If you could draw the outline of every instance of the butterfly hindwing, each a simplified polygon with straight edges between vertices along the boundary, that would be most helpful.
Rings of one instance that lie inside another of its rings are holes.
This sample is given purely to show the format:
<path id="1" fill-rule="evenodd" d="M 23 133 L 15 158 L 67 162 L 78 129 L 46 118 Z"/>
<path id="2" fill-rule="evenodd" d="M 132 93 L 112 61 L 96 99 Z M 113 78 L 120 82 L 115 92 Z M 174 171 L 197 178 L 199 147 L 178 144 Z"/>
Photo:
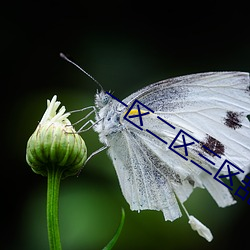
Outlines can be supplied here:
<path id="1" fill-rule="evenodd" d="M 114 165 L 118 176 L 122 191 L 132 210 L 136 210 L 138 211 L 147 209 L 156 210 L 162 210 L 166 219 L 172 221 L 181 216 L 178 204 L 171 186 L 171 181 L 178 181 L 178 177 L 164 162 L 160 162 L 160 160 L 153 151 L 146 147 L 132 131 L 127 131 L 118 137 L 114 138 L 110 142 L 109 154 L 112 159 Z M 160 172 L 163 168 L 164 173 Z"/>

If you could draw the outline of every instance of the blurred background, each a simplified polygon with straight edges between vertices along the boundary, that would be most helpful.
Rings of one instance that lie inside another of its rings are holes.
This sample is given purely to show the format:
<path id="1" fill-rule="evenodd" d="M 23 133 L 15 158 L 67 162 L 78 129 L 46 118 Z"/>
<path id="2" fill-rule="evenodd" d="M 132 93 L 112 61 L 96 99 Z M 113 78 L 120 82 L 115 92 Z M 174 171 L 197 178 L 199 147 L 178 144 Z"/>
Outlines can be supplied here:
<path id="1" fill-rule="evenodd" d="M 1 204 L 2 218 L 1 249 L 47 250 L 48 246 L 46 226 L 46 178 L 33 173 L 25 160 L 26 142 L 35 129 L 46 108 L 46 99 L 51 99 L 55 93 L 69 111 L 92 105 L 97 87 L 96 83 L 71 65 L 60 58 L 58 53 L 63 52 L 97 79 L 106 90 L 112 90 L 115 96 L 122 99 L 137 90 L 151 83 L 171 77 L 199 72 L 229 70 L 238 71 L 249 71 L 250 67 L 249 18 L 248 7 L 234 2 L 221 7 L 214 1 L 200 3 L 196 1 L 196 5 L 167 2 L 103 1 L 80 2 L 70 1 L 44 1 L 38 2 L 13 1 L 1 4 L 1 59 L 2 112 L 2 165 L 1 192 L 3 199 Z M 212 249 L 231 248 L 234 242 L 238 249 L 248 246 L 249 228 L 249 206 L 246 201 L 238 200 L 236 205 L 222 209 L 217 206 L 206 190 L 196 190 L 185 204 L 188 211 L 209 227 L 215 238 L 210 244 L 191 229 L 185 216 L 173 222 L 165 222 L 161 212 L 153 211 L 132 212 L 122 195 L 114 168 L 105 151 L 90 159 L 79 177 L 70 177 L 62 181 L 60 193 L 60 226 L 63 250 L 102 249 L 111 238 L 119 224 L 121 216 L 121 208 L 125 208 L 126 216 L 124 228 L 114 249 Z M 102 146 L 94 132 L 88 131 L 82 135 L 87 145 L 89 154 Z M 71 122 L 76 121 L 84 114 L 76 114 L 71 116 Z"/>

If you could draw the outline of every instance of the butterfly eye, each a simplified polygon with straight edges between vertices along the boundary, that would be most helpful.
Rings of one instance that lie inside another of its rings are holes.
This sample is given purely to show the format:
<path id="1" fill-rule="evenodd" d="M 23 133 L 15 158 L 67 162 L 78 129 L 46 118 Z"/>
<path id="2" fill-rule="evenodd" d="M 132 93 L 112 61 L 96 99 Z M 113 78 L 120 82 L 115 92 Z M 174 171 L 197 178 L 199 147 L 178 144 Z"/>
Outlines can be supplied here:
<path id="1" fill-rule="evenodd" d="M 110 98 L 108 95 L 106 95 L 104 96 L 102 102 L 103 100 L 103 105 L 105 105 L 109 102 Z"/>
<path id="2" fill-rule="evenodd" d="M 105 93 L 103 92 L 99 92 L 101 93 L 97 93 L 96 96 L 95 104 L 98 108 L 102 108 L 107 105 L 110 101 L 111 97 Z"/>
<path id="3" fill-rule="evenodd" d="M 102 107 L 106 106 L 110 101 L 111 99 L 111 97 L 107 94 L 103 92 L 100 93 L 100 98 Z"/>

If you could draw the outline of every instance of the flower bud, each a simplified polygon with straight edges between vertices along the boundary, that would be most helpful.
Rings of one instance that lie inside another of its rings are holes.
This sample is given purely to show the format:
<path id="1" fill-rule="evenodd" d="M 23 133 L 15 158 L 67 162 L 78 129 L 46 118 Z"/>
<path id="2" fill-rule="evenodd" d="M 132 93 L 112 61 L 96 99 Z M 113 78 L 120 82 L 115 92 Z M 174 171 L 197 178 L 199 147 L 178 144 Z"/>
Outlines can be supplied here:
<path id="1" fill-rule="evenodd" d="M 62 171 L 62 177 L 65 177 L 77 174 L 83 165 L 87 157 L 87 150 L 84 142 L 80 135 L 76 133 L 70 122 L 67 118 L 71 113 L 65 113 L 66 109 L 63 105 L 57 113 L 56 112 L 61 102 L 56 101 L 57 96 L 54 96 L 51 101 L 47 100 L 47 109 L 44 114 L 41 121 L 34 132 L 29 139 L 27 145 L 26 159 L 28 164 L 29 164 L 34 172 L 46 176 L 51 168 L 59 168 L 56 170 Z"/>

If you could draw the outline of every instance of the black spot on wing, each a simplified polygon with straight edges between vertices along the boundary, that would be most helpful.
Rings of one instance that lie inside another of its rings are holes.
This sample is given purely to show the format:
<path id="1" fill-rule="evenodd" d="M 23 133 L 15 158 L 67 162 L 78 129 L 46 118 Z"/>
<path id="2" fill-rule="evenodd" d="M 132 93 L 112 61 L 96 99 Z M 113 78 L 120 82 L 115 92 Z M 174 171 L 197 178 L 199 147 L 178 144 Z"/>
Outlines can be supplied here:
<path id="1" fill-rule="evenodd" d="M 224 119 L 224 124 L 228 127 L 233 129 L 237 129 L 242 127 L 241 123 L 242 113 L 239 112 L 227 111 L 226 117 Z"/>
<path id="2" fill-rule="evenodd" d="M 206 147 L 201 147 L 201 149 L 209 155 L 213 157 L 216 155 L 212 153 L 215 152 L 217 155 L 224 155 L 225 149 L 223 144 L 219 141 L 212 137 L 208 135 L 207 136 L 204 143 L 202 142 L 200 143 Z M 208 148 L 209 150 L 205 149 Z M 212 150 L 213 152 L 211 152 Z"/>

